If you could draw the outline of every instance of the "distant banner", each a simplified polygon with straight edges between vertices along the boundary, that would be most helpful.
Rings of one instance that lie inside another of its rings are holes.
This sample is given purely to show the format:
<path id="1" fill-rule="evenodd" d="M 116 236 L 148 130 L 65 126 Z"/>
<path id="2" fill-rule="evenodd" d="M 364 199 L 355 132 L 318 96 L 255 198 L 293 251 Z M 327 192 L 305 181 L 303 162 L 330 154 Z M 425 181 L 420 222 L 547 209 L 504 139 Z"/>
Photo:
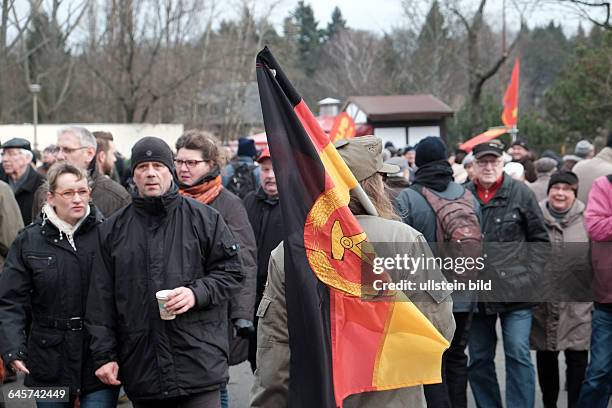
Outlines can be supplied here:
<path id="1" fill-rule="evenodd" d="M 333 126 L 330 132 L 330 138 L 332 142 L 339 140 L 353 138 L 356 134 L 356 128 L 355 124 L 353 120 L 348 113 L 342 111 L 336 118 Z"/>

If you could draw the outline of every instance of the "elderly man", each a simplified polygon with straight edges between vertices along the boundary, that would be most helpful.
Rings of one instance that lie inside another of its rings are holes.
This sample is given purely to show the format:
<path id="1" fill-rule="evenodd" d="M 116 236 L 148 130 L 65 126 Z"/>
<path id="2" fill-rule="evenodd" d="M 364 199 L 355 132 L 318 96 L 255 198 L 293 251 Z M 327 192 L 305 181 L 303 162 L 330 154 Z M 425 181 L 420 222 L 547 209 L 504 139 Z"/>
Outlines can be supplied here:
<path id="1" fill-rule="evenodd" d="M 35 198 L 35 192 L 43 182 L 43 178 L 31 165 L 33 157 L 30 144 L 27 140 L 19 138 L 15 138 L 8 141 L 2 145 L 2 166 L 5 174 L 2 180 L 8 183 L 14 194 L 19 207 L 24 225 L 30 224 L 32 220 L 32 209 Z"/>
<path id="2" fill-rule="evenodd" d="M 57 143 L 58 148 L 57 161 L 64 161 L 75 166 L 89 171 L 92 182 L 92 187 L 91 198 L 93 202 L 106 218 L 121 208 L 129 204 L 131 200 L 129 194 L 122 186 L 105 175 L 99 173 L 96 169 L 96 165 L 95 161 L 97 145 L 95 137 L 86 129 L 82 127 L 71 127 L 60 130 Z M 37 200 L 32 215 L 34 217 L 38 215 L 43 204 L 43 198 L 42 189 L 39 189 L 36 193 Z"/>
<path id="3" fill-rule="evenodd" d="M 97 376 L 106 384 L 115 385 L 123 384 L 127 394 L 135 407 L 220 407 L 219 387 L 228 380 L 228 301 L 241 286 L 242 276 L 238 243 L 217 211 L 202 203 L 182 196 L 173 180 L 173 155 L 168 145 L 160 138 L 146 137 L 135 144 L 132 150 L 132 171 L 136 188 L 132 203 L 109 218 L 100 228 L 100 244 L 97 250 L 86 316 L 87 326 L 92 337 L 91 347 Z M 165 320 L 161 319 L 155 293 L 163 290 L 171 290 L 162 309 Z"/>
<path id="4" fill-rule="evenodd" d="M 501 285 L 511 293 L 523 294 L 533 290 L 539 271 L 538 259 L 530 259 L 530 266 L 521 257 L 526 249 L 525 242 L 550 242 L 545 225 L 543 215 L 533 192 L 522 182 L 513 179 L 503 171 L 503 145 L 497 140 L 477 145 L 474 149 L 474 180 L 466 186 L 478 198 L 482 213 L 482 231 L 484 239 L 492 248 L 498 243 L 509 243 L 493 257 L 488 258 L 486 271 L 497 284 Z M 506 407 L 511 408 L 529 408 L 534 406 L 535 390 L 535 374 L 530 352 L 529 338 L 532 319 L 531 303 L 493 302 L 483 302 L 474 316 L 469 339 L 469 381 L 478 407 L 502 407 L 502 400 L 496 376 L 494 359 L 497 340 L 496 325 L 498 318 L 501 322 L 506 366 Z"/>

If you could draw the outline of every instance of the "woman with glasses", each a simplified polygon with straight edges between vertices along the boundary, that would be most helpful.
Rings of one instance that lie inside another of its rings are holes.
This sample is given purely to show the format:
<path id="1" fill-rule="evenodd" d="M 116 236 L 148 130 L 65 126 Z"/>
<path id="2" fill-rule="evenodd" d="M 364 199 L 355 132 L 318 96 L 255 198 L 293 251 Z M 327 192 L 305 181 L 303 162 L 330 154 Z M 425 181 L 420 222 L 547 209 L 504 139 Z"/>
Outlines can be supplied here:
<path id="1" fill-rule="evenodd" d="M 105 386 L 94 376 L 93 362 L 89 352 L 89 336 L 84 327 L 83 321 L 95 246 L 97 241 L 97 227 L 102 221 L 102 215 L 90 201 L 90 189 L 87 176 L 83 170 L 66 163 L 52 165 L 48 173 L 46 200 L 41 217 L 21 231 L 11 247 L 0 280 L 0 352 L 5 363 L 15 371 L 26 375 L 25 385 L 31 387 L 64 387 L 64 393 L 58 391 L 53 397 L 64 396 L 65 402 L 48 402 L 43 399 L 37 401 L 38 407 L 72 407 L 78 397 L 82 408 L 116 407 L 118 389 Z M 32 323 L 26 335 L 26 320 L 31 312 Z"/>

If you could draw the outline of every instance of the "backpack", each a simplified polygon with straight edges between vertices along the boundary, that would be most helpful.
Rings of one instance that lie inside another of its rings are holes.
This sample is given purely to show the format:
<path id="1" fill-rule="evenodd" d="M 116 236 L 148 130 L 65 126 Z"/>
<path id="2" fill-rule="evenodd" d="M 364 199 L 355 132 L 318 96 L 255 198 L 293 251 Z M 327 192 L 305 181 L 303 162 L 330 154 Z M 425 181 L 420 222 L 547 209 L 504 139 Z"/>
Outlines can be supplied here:
<path id="1" fill-rule="evenodd" d="M 475 259 L 483 256 L 483 249 L 482 245 L 483 237 L 479 220 L 474 208 L 474 196 L 469 190 L 464 188 L 464 192 L 462 196 L 456 199 L 452 200 L 441 197 L 422 185 L 414 185 L 410 187 L 422 195 L 434 211 L 436 218 L 436 237 L 439 247 L 438 256 L 443 258 L 450 257 L 454 259 L 462 257 Z M 478 271 L 475 267 L 469 268 L 465 267 L 463 272 L 452 271 L 456 276 L 469 279 L 477 276 Z"/>
<path id="2" fill-rule="evenodd" d="M 256 190 L 256 180 L 254 172 L 256 166 L 245 163 L 241 163 L 237 161 L 232 161 L 231 164 L 234 172 L 226 187 L 230 191 L 242 199 L 250 192 Z"/>

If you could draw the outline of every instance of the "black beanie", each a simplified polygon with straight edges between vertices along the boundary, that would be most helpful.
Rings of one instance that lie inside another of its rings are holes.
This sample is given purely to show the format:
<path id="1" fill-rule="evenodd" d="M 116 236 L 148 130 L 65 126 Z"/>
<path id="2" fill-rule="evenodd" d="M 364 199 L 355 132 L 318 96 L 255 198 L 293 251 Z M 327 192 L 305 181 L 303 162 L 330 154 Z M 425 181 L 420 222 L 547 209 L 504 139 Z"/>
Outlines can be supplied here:
<path id="1" fill-rule="evenodd" d="M 173 154 L 169 146 L 162 139 L 155 137 L 144 137 L 137 142 L 133 147 L 131 153 L 131 160 L 132 172 L 139 163 L 150 161 L 159 162 L 163 164 L 172 171 L 174 170 Z"/>
<path id="2" fill-rule="evenodd" d="M 416 152 L 415 163 L 418 168 L 430 162 L 444 160 L 448 158 L 446 146 L 440 137 L 432 136 L 428 136 L 417 143 L 415 150 Z"/>
<path id="3" fill-rule="evenodd" d="M 560 183 L 564 183 L 572 186 L 575 193 L 577 196 L 578 184 L 578 178 L 576 174 L 570 171 L 558 171 L 551 176 L 548 186 L 547 191 L 547 195 L 554 184 Z"/>

